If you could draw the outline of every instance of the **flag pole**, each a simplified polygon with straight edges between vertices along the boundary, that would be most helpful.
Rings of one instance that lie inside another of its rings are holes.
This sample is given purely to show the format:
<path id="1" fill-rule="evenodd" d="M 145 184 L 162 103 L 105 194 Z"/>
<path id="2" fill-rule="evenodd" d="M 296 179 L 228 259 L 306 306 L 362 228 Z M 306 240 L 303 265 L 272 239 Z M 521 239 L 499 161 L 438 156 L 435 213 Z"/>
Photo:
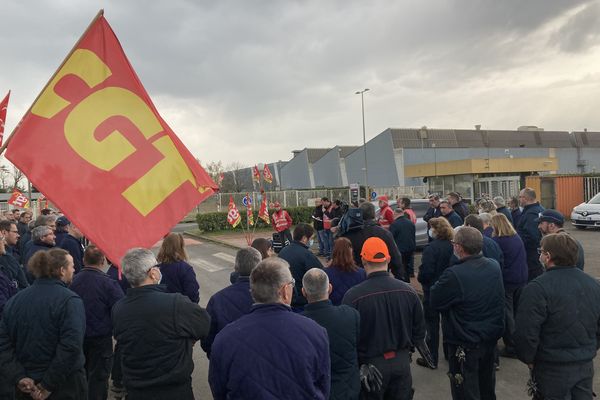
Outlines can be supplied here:
<path id="1" fill-rule="evenodd" d="M 104 9 L 100 9 L 96 15 L 87 27 L 84 32 L 79 38 L 75 44 L 60 65 L 34 100 L 29 108 L 24 115 L 29 114 L 34 105 L 65 64 L 77 48 L 82 40 L 97 20 L 102 17 L 104 13 Z M 14 135 L 14 134 L 19 127 L 22 120 L 22 118 L 12 131 L 10 135 L 2 145 L 0 148 L 0 155 L 2 155 Z"/>

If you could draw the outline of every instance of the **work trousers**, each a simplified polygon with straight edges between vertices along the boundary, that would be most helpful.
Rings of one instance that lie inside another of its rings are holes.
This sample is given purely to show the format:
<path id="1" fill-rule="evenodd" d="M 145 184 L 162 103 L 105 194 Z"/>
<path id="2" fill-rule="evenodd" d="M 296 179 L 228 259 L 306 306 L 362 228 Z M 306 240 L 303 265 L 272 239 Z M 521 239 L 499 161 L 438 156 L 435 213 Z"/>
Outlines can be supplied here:
<path id="1" fill-rule="evenodd" d="M 453 400 L 495 400 L 495 368 L 494 364 L 495 350 L 496 342 L 491 343 L 481 343 L 474 347 L 470 348 L 448 344 L 449 360 L 449 375 L 451 383 L 451 392 Z"/>
<path id="2" fill-rule="evenodd" d="M 319 256 L 323 256 L 326 255 L 325 250 L 325 246 L 323 238 L 323 234 L 324 230 L 323 229 L 315 231 L 317 232 L 317 236 L 319 248 L 319 252 L 318 254 Z"/>
<path id="3" fill-rule="evenodd" d="M 403 265 L 404 265 L 407 276 L 407 281 L 410 281 L 410 276 L 414 276 L 414 251 L 409 251 L 411 252 L 401 252 L 402 260 Z"/>
<path id="4" fill-rule="evenodd" d="M 106 400 L 108 396 L 108 382 L 112 367 L 113 361 L 113 349 L 112 336 L 103 336 L 101 337 L 85 338 L 83 348 L 86 361 L 85 366 L 87 375 L 88 389 L 88 400 Z"/>
<path id="5" fill-rule="evenodd" d="M 515 346 L 513 337 L 515 329 L 515 293 L 517 290 L 517 288 L 505 288 L 504 310 L 505 314 L 505 328 L 503 337 L 503 341 L 505 345 L 506 352 L 511 353 L 515 353 Z"/>
<path id="6" fill-rule="evenodd" d="M 382 356 L 368 359 L 361 361 L 361 364 L 372 364 L 380 371 L 383 377 L 383 381 L 381 389 L 376 392 L 367 392 L 363 387 L 361 390 L 360 400 L 412 400 L 414 392 L 412 385 L 412 377 L 410 367 L 410 355 L 408 350 L 398 350 L 393 358 L 386 359 Z"/>
<path id="7" fill-rule="evenodd" d="M 53 392 L 51 394 L 48 398 L 48 400 L 78 400 L 87 399 L 87 386 L 85 370 L 81 369 L 82 370 L 75 371 L 68 375 L 64 383 Z M 31 396 L 22 392 L 16 388 L 16 399 L 21 400 L 31 400 Z"/>
<path id="8" fill-rule="evenodd" d="M 127 388 L 127 400 L 163 400 L 167 399 L 188 400 L 194 400 L 194 396 L 191 383 L 191 377 L 188 381 L 182 384 L 161 386 L 159 387 L 150 387 L 142 389 Z"/>
<path id="9" fill-rule="evenodd" d="M 424 317 L 426 325 L 426 343 L 430 351 L 434 365 L 438 366 L 439 354 L 440 319 L 440 312 L 431 307 L 429 297 L 429 293 L 426 293 L 424 297 L 423 304 Z M 444 343 L 444 355 L 447 357 L 446 345 Z"/>
<path id="10" fill-rule="evenodd" d="M 593 382 L 594 370 L 593 361 L 586 362 L 566 363 L 550 363 L 540 362 L 534 365 L 533 374 L 540 393 L 544 400 L 561 400 L 565 399 L 576 400 L 591 400 L 593 397 Z"/>

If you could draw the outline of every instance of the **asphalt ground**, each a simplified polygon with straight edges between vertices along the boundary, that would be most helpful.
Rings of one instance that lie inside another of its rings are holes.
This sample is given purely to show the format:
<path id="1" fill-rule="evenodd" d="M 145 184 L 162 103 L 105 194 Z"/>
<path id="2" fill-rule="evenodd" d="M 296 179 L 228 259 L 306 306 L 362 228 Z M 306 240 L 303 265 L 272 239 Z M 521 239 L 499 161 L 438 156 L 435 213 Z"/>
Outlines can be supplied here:
<path id="1" fill-rule="evenodd" d="M 229 285 L 229 275 L 232 270 L 236 250 L 230 247 L 193 239 L 186 239 L 186 248 L 200 285 L 200 304 L 204 307 L 212 294 Z M 415 390 L 414 400 L 450 399 L 450 386 L 447 376 L 447 363 L 442 359 L 437 370 L 429 370 L 412 363 L 413 386 Z M 526 393 L 526 384 L 528 377 L 528 368 L 516 359 L 500 358 L 500 369 L 496 375 L 496 393 L 499 400 L 512 400 L 529 399 Z M 565 228 L 584 246 L 586 258 L 586 272 L 595 277 L 600 279 L 600 230 L 589 230 L 581 231 L 573 229 L 570 225 Z M 200 346 L 196 344 L 194 348 L 194 360 L 195 368 L 192 377 L 194 394 L 197 399 L 212 399 L 207 379 L 208 375 L 208 361 Z M 600 391 L 600 378 L 597 373 L 594 379 L 594 387 Z M 420 254 L 416 254 L 415 266 L 420 265 Z M 187 224 L 176 227 L 178 231 L 186 229 Z M 596 371 L 598 368 L 598 356 L 595 360 Z"/>

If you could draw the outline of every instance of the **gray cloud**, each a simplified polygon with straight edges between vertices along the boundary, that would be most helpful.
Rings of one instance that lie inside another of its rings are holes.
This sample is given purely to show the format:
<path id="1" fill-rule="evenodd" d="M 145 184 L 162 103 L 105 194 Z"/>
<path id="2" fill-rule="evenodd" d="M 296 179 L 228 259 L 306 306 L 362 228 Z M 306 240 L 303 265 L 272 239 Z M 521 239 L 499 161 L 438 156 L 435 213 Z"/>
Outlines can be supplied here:
<path id="1" fill-rule="evenodd" d="M 391 0 L 357 1 L 232 1 L 206 2 L 174 0 L 168 2 L 106 1 L 105 15 L 120 40 L 130 60 L 161 113 L 186 144 L 200 159 L 242 160 L 247 163 L 289 158 L 291 149 L 361 142 L 360 102 L 354 91 L 367 87 L 373 89 L 365 96 L 367 127 L 370 138 L 390 126 L 469 126 L 473 123 L 495 124 L 493 128 L 512 128 L 519 120 L 538 118 L 541 125 L 560 122 L 561 111 L 545 102 L 550 93 L 561 92 L 571 79 L 586 97 L 598 91 L 597 81 L 584 74 L 567 78 L 561 76 L 558 49 L 584 59 L 591 57 L 597 36 L 598 2 L 562 0 L 513 0 L 395 1 Z M 7 2 L 0 17 L 0 43 L 5 61 L 0 67 L 0 91 L 13 88 L 12 112 L 24 112 L 96 13 L 98 5 L 65 0 L 57 2 L 43 1 Z M 522 77 L 540 62 L 545 66 L 530 77 L 548 79 L 533 91 Z M 526 98 L 538 104 L 539 112 L 523 106 L 517 113 L 513 108 Z M 569 115 L 561 122 L 566 125 L 576 122 L 577 115 Z M 16 123 L 19 117 L 12 114 L 8 122 Z M 590 120 L 589 115 L 579 114 L 580 120 Z"/>

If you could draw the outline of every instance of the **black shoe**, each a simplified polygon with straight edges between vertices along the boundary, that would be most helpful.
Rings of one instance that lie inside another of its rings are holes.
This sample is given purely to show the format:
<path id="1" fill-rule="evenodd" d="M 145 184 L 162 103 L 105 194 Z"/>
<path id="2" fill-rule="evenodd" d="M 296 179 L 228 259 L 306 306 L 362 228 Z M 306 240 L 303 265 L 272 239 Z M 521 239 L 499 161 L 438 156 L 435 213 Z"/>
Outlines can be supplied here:
<path id="1" fill-rule="evenodd" d="M 417 358 L 416 360 L 416 364 L 423 367 L 433 369 L 433 370 L 437 369 L 437 365 L 435 365 L 432 367 L 430 367 L 428 363 L 422 358 Z"/>

